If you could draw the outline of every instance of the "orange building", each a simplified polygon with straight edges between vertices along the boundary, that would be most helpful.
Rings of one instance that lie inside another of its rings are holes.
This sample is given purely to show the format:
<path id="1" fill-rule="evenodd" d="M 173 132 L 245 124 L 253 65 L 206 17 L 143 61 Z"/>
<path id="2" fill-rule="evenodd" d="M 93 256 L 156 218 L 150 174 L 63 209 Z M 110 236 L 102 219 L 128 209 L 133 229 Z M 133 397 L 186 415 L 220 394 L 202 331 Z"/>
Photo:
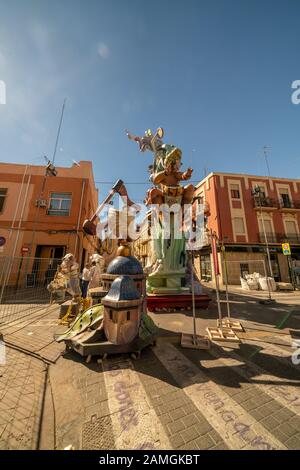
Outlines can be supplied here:
<path id="1" fill-rule="evenodd" d="M 83 233 L 82 226 L 83 221 L 94 213 L 98 204 L 98 191 L 95 185 L 92 166 L 92 162 L 80 160 L 79 165 L 74 164 L 71 168 L 57 167 L 57 176 L 46 175 L 45 166 L 28 165 L 8 163 L 0 163 L 0 238 L 0 243 L 4 238 L 5 244 L 0 247 L 1 255 L 15 258 L 22 257 L 30 259 L 34 258 L 55 259 L 60 258 L 68 252 L 73 252 L 82 267 L 88 256 L 95 252 L 95 242 L 92 237 L 87 236 Z"/>
<path id="2" fill-rule="evenodd" d="M 207 222 L 207 228 L 212 230 L 216 233 L 219 240 L 224 245 L 229 284 L 239 284 L 241 275 L 255 271 L 264 274 L 264 270 L 270 271 L 268 261 L 266 257 L 266 238 L 270 253 L 272 274 L 276 281 L 290 282 L 292 260 L 300 260 L 300 180 L 241 174 L 217 173 L 211 173 L 196 186 L 197 196 L 209 204 L 211 214 Z M 211 252 L 208 240 L 200 251 L 199 266 L 200 275 L 203 280 L 212 280 Z M 282 242 L 289 242 L 291 249 L 291 257 L 285 256 L 282 250 Z M 221 272 L 221 281 L 224 281 L 225 269 L 223 256 L 219 253 Z M 253 191 L 256 186 L 260 189 L 260 197 L 253 196 Z"/>

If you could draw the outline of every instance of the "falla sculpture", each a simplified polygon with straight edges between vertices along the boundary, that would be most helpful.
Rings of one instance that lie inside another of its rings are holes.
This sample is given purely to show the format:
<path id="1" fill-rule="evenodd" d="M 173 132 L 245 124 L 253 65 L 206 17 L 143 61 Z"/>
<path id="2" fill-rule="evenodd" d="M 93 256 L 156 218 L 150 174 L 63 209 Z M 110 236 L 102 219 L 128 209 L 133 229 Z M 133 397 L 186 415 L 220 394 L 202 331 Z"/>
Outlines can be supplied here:
<path id="1" fill-rule="evenodd" d="M 175 219 L 181 216 L 171 211 L 167 235 L 166 228 L 162 222 L 163 214 L 159 209 L 165 204 L 172 206 L 176 205 L 181 207 L 193 202 L 195 188 L 192 184 L 182 185 L 181 183 L 190 179 L 193 171 L 190 167 L 185 172 L 180 171 L 182 153 L 180 149 L 173 145 L 163 143 L 164 131 L 160 126 L 154 134 L 150 129 L 146 131 L 145 136 L 141 137 L 136 136 L 126 131 L 128 138 L 138 143 L 141 152 L 150 151 L 154 153 L 153 163 L 150 167 L 150 180 L 154 186 L 148 190 L 145 202 L 147 206 L 152 206 L 152 210 L 160 212 L 158 217 L 154 218 L 154 225 L 153 229 L 155 234 L 152 238 L 152 256 L 151 265 L 146 267 L 149 273 L 147 283 L 148 294 L 179 293 L 189 292 L 189 288 L 186 284 L 186 273 L 188 262 L 186 251 L 186 241 L 183 229 L 180 237 L 175 236 L 175 226 L 182 222 Z"/>

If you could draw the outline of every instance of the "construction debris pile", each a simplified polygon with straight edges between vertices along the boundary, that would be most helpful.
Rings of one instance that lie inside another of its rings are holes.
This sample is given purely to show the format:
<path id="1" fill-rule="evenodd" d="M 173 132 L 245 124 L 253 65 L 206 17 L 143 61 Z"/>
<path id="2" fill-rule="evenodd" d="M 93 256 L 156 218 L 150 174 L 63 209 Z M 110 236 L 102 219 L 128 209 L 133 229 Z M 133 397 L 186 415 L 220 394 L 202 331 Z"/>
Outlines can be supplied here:
<path id="1" fill-rule="evenodd" d="M 242 289 L 247 290 L 261 290 L 265 291 L 269 290 L 273 292 L 277 290 L 276 283 L 272 277 L 266 277 L 261 275 L 260 273 L 255 272 L 251 274 L 246 274 L 245 273 L 243 277 L 240 277 L 241 285 Z"/>

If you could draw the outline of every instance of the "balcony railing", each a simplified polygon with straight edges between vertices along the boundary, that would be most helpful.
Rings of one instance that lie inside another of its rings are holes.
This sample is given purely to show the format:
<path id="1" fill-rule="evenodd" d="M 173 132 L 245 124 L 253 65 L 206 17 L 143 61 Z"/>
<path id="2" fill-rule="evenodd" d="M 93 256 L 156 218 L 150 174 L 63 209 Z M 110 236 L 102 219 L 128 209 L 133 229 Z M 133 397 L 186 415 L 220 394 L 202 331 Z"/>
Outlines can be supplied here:
<path id="1" fill-rule="evenodd" d="M 259 198 L 257 197 L 253 197 L 253 202 L 254 208 L 278 208 L 278 201 L 275 199 L 267 197 L 263 197 Z"/>
<path id="2" fill-rule="evenodd" d="M 289 242 L 287 243 L 296 244 L 300 244 L 300 235 L 296 234 L 279 234 L 279 239 L 280 243 Z"/>
<path id="3" fill-rule="evenodd" d="M 262 209 L 267 208 L 281 209 L 285 209 L 300 210 L 300 200 L 289 201 L 287 200 L 285 201 L 267 197 L 261 197 L 259 200 L 259 197 L 255 196 L 253 198 L 253 204 L 254 208 L 258 209 L 261 207 Z"/>
<path id="4" fill-rule="evenodd" d="M 300 210 L 300 201 L 280 201 L 279 204 L 280 209 L 296 209 Z"/>
<path id="5" fill-rule="evenodd" d="M 265 243 L 267 237 L 267 242 L 270 243 L 285 243 L 285 242 L 293 244 L 300 244 L 300 235 L 295 234 L 291 234 L 271 233 L 266 233 L 266 238 L 263 232 L 258 233 L 259 242 L 261 243 Z"/>
<path id="6" fill-rule="evenodd" d="M 276 234 L 272 233 L 268 233 L 264 234 L 262 231 L 260 234 L 259 232 L 259 242 L 261 243 L 265 243 L 267 238 L 267 242 L 270 243 L 277 243 L 277 239 Z"/>

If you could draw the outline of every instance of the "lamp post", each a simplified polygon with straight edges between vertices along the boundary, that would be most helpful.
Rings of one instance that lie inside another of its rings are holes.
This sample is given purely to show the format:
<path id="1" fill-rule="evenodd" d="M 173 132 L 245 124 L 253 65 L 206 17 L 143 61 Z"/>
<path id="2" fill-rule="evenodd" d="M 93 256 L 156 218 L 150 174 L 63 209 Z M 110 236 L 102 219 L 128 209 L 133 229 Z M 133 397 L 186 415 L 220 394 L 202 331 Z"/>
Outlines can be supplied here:
<path id="1" fill-rule="evenodd" d="M 267 257 L 269 266 L 270 274 L 271 277 L 273 277 L 273 273 L 272 268 L 270 254 L 268 241 L 266 232 L 265 227 L 263 215 L 261 201 L 261 190 L 259 186 L 255 185 L 253 192 L 252 190 L 252 195 L 258 197 L 259 204 L 260 210 L 260 214 L 262 225 L 264 237 L 266 248 Z M 271 296 L 271 291 L 267 274 L 266 269 L 265 271 L 266 279 L 268 290 L 269 302 L 273 302 L 274 301 Z"/>

